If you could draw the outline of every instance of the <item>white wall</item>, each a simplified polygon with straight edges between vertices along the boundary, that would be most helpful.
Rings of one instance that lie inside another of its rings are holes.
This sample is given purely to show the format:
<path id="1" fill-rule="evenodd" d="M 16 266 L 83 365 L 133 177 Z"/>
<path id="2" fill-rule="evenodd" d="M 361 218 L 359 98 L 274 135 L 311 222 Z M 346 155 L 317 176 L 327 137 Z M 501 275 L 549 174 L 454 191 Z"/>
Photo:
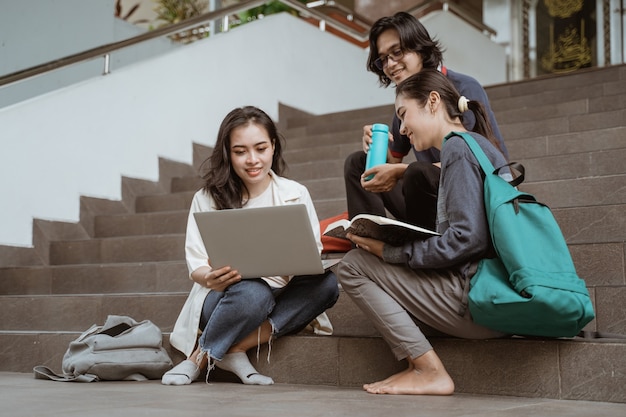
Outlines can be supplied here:
<path id="1" fill-rule="evenodd" d="M 0 74 L 6 74 L 91 48 L 110 41 L 115 0 L 21 0 L 17 1 L 7 0 L 0 0 Z"/>
<path id="2" fill-rule="evenodd" d="M 121 198 L 121 176 L 158 180 L 158 156 L 191 164 L 193 142 L 212 145 L 221 120 L 232 108 L 249 104 L 259 106 L 277 120 L 279 102 L 315 114 L 321 114 L 393 103 L 393 90 L 379 88 L 376 76 L 364 70 L 368 52 L 287 14 L 279 14 L 242 26 L 231 31 L 113 71 L 110 75 L 91 79 L 11 106 L 0 109 L 0 245 L 32 246 L 32 218 L 77 222 L 79 217 L 79 197 L 83 195 L 117 200 Z M 466 34 L 467 24 L 456 21 L 451 13 L 424 20 L 424 24 L 446 47 L 445 64 L 455 70 L 473 75 L 486 85 L 500 82 L 504 76 L 504 58 L 491 50 L 498 45 L 483 44 L 479 33 Z M 449 36 L 448 30 L 461 30 L 461 35 Z"/>
<path id="3" fill-rule="evenodd" d="M 268 17 L 218 36 L 177 49 L 162 56 L 121 68 L 107 76 L 96 78 L 0 109 L 0 245 L 32 246 L 32 218 L 77 222 L 79 217 L 79 195 L 85 195 L 117 200 L 121 198 L 121 176 L 158 180 L 158 156 L 191 163 L 193 142 L 212 145 L 221 119 L 234 107 L 249 104 L 260 106 L 276 120 L 279 102 L 316 114 L 393 103 L 393 90 L 378 88 L 376 77 L 365 71 L 366 52 L 285 13 Z"/>
<path id="4" fill-rule="evenodd" d="M 0 0 L 0 76 L 38 65 L 100 46 L 136 36 L 146 31 L 113 16 L 115 0 Z M 26 82 L 19 82 L 3 87 L 0 93 L 0 108 L 74 83 L 101 75 L 104 68 L 104 59 L 98 58 L 89 61 L 40 75 Z M 111 54 L 109 63 L 113 69 L 154 56 L 178 46 L 165 37 L 145 42 L 139 47 L 130 47 Z"/>
<path id="5" fill-rule="evenodd" d="M 455 71 L 464 73 L 472 76 L 485 86 L 506 82 L 507 78 L 506 51 L 504 47 L 498 44 L 450 12 L 437 11 L 419 19 L 426 28 L 431 36 L 439 40 L 444 48 L 444 65 Z"/>

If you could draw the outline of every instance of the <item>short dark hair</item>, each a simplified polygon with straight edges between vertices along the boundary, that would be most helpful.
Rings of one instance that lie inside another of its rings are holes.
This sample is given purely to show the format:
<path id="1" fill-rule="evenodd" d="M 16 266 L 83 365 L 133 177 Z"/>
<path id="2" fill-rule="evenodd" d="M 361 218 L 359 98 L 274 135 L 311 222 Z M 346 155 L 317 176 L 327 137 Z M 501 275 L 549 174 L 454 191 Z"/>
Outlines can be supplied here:
<path id="1" fill-rule="evenodd" d="M 375 61 L 379 58 L 379 53 L 377 45 L 377 41 L 380 35 L 385 31 L 390 29 L 394 29 L 398 32 L 400 40 L 400 46 L 403 51 L 415 52 L 421 56 L 424 69 L 437 69 L 441 64 L 443 59 L 443 55 L 440 43 L 436 40 L 432 39 L 425 27 L 411 14 L 404 12 L 399 12 L 391 16 L 383 17 L 376 21 L 370 30 L 369 38 L 370 50 L 367 65 L 368 70 L 377 74 L 380 82 L 385 88 L 391 84 L 391 80 L 375 65 Z"/>

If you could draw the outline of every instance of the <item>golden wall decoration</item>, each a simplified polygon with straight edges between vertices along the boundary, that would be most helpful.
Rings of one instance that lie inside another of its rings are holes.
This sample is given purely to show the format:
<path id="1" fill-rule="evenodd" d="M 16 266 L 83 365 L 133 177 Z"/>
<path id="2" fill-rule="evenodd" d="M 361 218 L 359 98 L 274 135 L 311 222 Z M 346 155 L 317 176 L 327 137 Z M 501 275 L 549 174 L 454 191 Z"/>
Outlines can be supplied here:
<path id="1" fill-rule="evenodd" d="M 592 52 L 588 40 L 585 36 L 585 21 L 581 19 L 581 25 L 580 30 L 572 26 L 568 27 L 554 40 L 554 26 L 550 25 L 550 51 L 542 57 L 542 66 L 544 70 L 554 73 L 560 73 L 573 71 L 589 65 L 592 61 Z"/>
<path id="2" fill-rule="evenodd" d="M 584 1 L 582 0 L 544 0 L 544 4 L 546 5 L 549 15 L 553 17 L 561 18 L 565 18 L 569 17 L 578 12 L 582 9 Z"/>
<path id="3" fill-rule="evenodd" d="M 536 16 L 537 62 L 537 74 L 554 73 L 565 73 L 596 65 L 595 51 L 597 39 L 597 33 L 595 16 L 596 12 L 596 0 L 544 0 L 537 3 Z"/>

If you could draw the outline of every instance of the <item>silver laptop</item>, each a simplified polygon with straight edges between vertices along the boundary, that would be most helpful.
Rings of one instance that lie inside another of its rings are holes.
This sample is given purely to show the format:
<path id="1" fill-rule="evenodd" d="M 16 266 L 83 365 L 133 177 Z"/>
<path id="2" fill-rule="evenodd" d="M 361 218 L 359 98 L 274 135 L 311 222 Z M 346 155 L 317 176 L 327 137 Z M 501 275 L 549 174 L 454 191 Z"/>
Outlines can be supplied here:
<path id="1" fill-rule="evenodd" d="M 244 209 L 221 210 L 208 212 L 196 212 L 194 216 L 210 259 L 210 263 L 213 268 L 230 266 L 241 274 L 242 278 L 257 278 L 263 276 L 294 275 L 308 275 L 321 274 L 328 268 L 338 262 L 338 260 L 322 260 L 319 252 L 305 205 L 301 204 Z"/>

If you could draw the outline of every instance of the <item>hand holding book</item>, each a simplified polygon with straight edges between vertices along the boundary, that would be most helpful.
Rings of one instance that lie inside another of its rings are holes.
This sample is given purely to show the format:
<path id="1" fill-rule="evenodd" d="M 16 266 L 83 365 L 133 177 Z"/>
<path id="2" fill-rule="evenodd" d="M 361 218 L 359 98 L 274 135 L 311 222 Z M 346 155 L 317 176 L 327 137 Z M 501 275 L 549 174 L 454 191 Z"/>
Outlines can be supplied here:
<path id="1" fill-rule="evenodd" d="M 398 246 L 416 240 L 423 240 L 433 236 L 438 236 L 438 233 L 406 223 L 385 217 L 381 216 L 366 214 L 361 214 L 354 217 L 351 221 L 343 219 L 332 223 L 327 227 L 323 234 L 329 236 L 340 238 L 347 239 L 346 234 L 349 233 L 363 237 L 367 237 L 379 240 L 394 246 Z"/>

